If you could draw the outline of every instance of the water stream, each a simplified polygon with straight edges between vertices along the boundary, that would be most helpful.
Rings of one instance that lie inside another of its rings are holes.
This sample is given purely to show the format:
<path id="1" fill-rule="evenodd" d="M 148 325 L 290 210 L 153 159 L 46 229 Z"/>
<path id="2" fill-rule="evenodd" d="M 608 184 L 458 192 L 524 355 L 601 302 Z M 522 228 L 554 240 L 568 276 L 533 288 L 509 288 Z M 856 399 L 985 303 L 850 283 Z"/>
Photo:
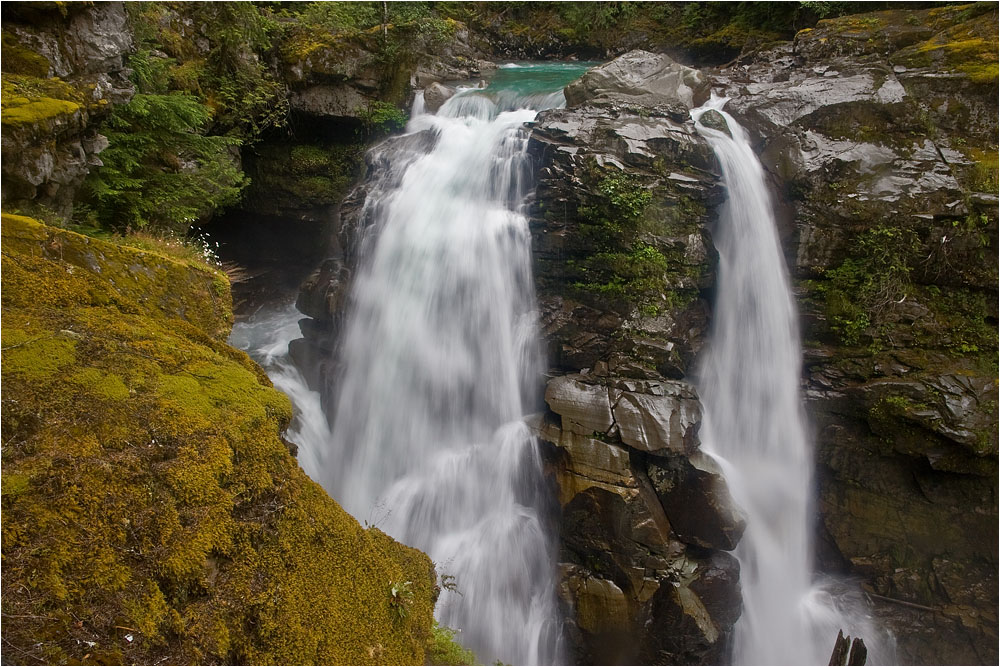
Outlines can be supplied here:
<path id="1" fill-rule="evenodd" d="M 453 577 L 458 590 L 443 589 L 436 612 L 441 623 L 460 630 L 459 640 L 488 664 L 498 659 L 510 664 L 547 664 L 561 661 L 555 593 L 554 538 L 544 527 L 547 502 L 536 445 L 521 417 L 539 408 L 542 363 L 536 333 L 529 230 L 521 206 L 530 188 L 526 124 L 542 109 L 564 105 L 562 88 L 586 69 L 587 64 L 552 64 L 503 67 L 485 90 L 467 89 L 447 101 L 435 115 L 427 114 L 419 97 L 405 136 L 379 151 L 359 229 L 361 266 L 355 278 L 339 354 L 341 372 L 328 421 L 321 413 L 319 396 L 308 390 L 286 354 L 298 315 L 292 308 L 263 313 L 234 333 L 234 341 L 262 361 L 277 385 L 291 395 L 300 411 L 288 437 L 299 445 L 303 468 L 354 516 L 431 555 L 440 573 Z"/>
<path id="2" fill-rule="evenodd" d="M 743 129 L 722 109 L 727 99 L 715 98 L 691 113 L 696 122 L 710 109 L 723 114 L 732 136 L 697 123 L 698 131 L 709 141 L 719 160 L 728 196 L 713 237 L 719 253 L 717 300 L 710 342 L 700 368 L 699 388 L 706 411 L 701 433 L 704 450 L 719 459 L 734 497 L 748 515 L 747 528 L 735 553 L 740 561 L 744 610 L 736 628 L 733 657 L 736 664 L 827 664 L 838 630 L 867 641 L 871 664 L 891 664 L 891 647 L 872 623 L 858 589 L 832 579 L 816 582 L 813 576 L 812 532 L 813 528 L 812 448 L 801 403 L 800 386 L 801 352 L 797 316 L 763 171 Z"/>

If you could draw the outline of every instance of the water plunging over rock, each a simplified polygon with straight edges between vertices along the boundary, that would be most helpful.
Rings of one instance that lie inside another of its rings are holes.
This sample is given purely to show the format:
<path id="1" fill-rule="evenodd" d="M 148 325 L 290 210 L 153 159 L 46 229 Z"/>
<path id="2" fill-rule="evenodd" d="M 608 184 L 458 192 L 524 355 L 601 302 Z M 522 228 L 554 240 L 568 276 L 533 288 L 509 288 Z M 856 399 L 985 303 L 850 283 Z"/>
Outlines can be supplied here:
<path id="1" fill-rule="evenodd" d="M 710 344 L 703 358 L 700 389 L 706 410 L 703 432 L 704 448 L 718 457 L 738 503 L 747 512 L 747 529 L 736 551 L 742 565 L 743 614 L 735 629 L 734 658 L 738 664 L 822 664 L 839 629 L 865 639 L 875 660 L 890 660 L 862 606 L 853 606 L 827 589 L 813 587 L 811 487 L 813 459 L 802 412 L 799 385 L 801 356 L 796 308 L 791 294 L 762 168 L 741 127 L 721 109 L 726 99 L 714 98 L 704 107 L 691 112 L 696 120 L 710 109 L 726 118 L 732 136 L 698 125 L 717 153 L 729 194 L 714 237 L 720 253 L 718 295 Z"/>

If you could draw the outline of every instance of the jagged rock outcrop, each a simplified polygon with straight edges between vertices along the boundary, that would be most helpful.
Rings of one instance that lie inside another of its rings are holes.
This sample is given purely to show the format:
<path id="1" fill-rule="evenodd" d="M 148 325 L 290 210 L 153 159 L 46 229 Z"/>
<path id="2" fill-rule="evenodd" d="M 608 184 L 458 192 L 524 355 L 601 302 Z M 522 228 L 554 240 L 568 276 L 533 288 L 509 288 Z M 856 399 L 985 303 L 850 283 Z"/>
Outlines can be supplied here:
<path id="1" fill-rule="evenodd" d="M 901 663 L 994 663 L 997 659 L 997 125 L 996 6 L 968 5 L 899 12 L 882 12 L 823 21 L 787 44 L 721 73 L 717 81 L 732 99 L 727 108 L 759 136 L 761 159 L 770 172 L 788 218 L 785 244 L 803 314 L 807 406 L 817 431 L 821 566 L 861 575 L 882 620 L 896 633 Z"/>
<path id="2" fill-rule="evenodd" d="M 233 323 L 226 277 L 212 268 L 47 227 L 29 218 L 3 214 L 3 637 L 5 661 L 51 663 L 69 662 L 227 664 L 421 664 L 430 633 L 436 588 L 433 567 L 426 555 L 398 543 L 374 528 L 365 530 L 301 470 L 281 435 L 293 414 L 288 398 L 273 388 L 260 366 L 224 342 Z"/>
<path id="3" fill-rule="evenodd" d="M 561 597 L 565 610 L 572 661 L 584 664 L 710 664 L 724 659 L 728 636 L 740 610 L 739 565 L 731 555 L 745 524 L 721 477 L 698 450 L 701 406 L 688 375 L 705 337 L 715 255 L 708 226 L 720 197 L 713 152 L 695 132 L 687 111 L 697 97 L 707 94 L 701 74 L 658 55 L 636 51 L 592 71 L 566 89 L 570 107 L 541 113 L 532 132 L 528 150 L 537 160 L 538 184 L 530 215 L 541 323 L 552 369 L 545 396 L 549 411 L 534 421 L 540 440 L 548 444 L 561 510 Z"/>
<path id="4" fill-rule="evenodd" d="M 2 145 L 3 203 L 6 208 L 41 207 L 63 215 L 68 213 L 85 177 L 93 167 L 101 165 L 99 154 L 109 143 L 98 131 L 99 122 L 107 116 L 114 104 L 127 102 L 134 93 L 123 60 L 132 47 L 131 33 L 127 28 L 123 2 L 91 4 L 13 3 L 4 12 L 3 47 L 3 121 Z"/>

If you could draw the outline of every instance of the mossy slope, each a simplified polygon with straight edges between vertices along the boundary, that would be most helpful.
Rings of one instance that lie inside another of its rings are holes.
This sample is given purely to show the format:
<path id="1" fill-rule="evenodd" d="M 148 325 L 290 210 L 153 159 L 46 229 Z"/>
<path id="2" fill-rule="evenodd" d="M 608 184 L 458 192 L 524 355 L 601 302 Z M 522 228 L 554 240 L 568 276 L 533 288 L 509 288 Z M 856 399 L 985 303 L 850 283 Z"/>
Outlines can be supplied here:
<path id="1" fill-rule="evenodd" d="M 3 571 L 4 655 L 17 662 L 127 663 L 420 664 L 431 625 L 435 577 L 428 557 L 373 530 L 364 530 L 301 471 L 279 434 L 291 416 L 291 406 L 248 357 L 224 344 L 231 321 L 228 286 L 221 275 L 198 266 L 50 228 L 26 217 L 3 215 L 3 278 Z M 402 613 L 389 594 L 392 584 L 409 581 L 413 596 Z"/>

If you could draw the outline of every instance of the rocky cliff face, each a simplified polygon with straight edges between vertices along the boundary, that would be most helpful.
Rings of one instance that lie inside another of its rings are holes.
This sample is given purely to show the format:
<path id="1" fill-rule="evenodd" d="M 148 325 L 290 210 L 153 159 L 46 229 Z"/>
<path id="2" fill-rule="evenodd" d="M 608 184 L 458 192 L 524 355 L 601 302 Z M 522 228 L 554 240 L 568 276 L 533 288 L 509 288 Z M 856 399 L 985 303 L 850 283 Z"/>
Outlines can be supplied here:
<path id="1" fill-rule="evenodd" d="M 719 74 L 717 81 L 732 99 L 727 108 L 758 133 L 762 160 L 771 174 L 787 219 L 786 248 L 804 321 L 805 355 L 804 388 L 817 439 L 821 566 L 861 576 L 881 618 L 898 636 L 900 662 L 918 664 L 996 662 L 997 556 L 997 83 L 995 6 L 969 5 L 911 12 L 884 12 L 823 21 L 788 44 Z"/>
<path id="2" fill-rule="evenodd" d="M 97 128 L 106 116 L 113 104 L 129 101 L 133 92 L 123 61 L 132 44 L 122 3 L 93 4 L 16 3 L 5 9 L 2 40 L 3 84 L 3 202 L 5 207 L 41 206 L 64 216 L 70 212 L 79 188 L 90 169 L 101 164 L 99 154 L 108 144 Z"/>
<path id="3" fill-rule="evenodd" d="M 53 229 L 28 218 L 3 214 L 3 635 L 5 660 L 36 663 L 355 664 L 421 664 L 430 634 L 436 586 L 431 560 L 374 529 L 365 530 L 303 473 L 280 434 L 291 418 L 291 405 L 249 358 L 224 343 L 232 321 L 227 279 L 210 268 Z"/>
<path id="4" fill-rule="evenodd" d="M 589 73 L 566 89 L 570 107 L 541 113 L 528 146 L 537 161 L 538 188 L 530 210 L 541 324 L 552 367 L 545 394 L 548 411 L 536 419 L 535 428 L 547 449 L 560 503 L 560 588 L 573 660 L 582 664 L 710 664 L 725 660 L 728 635 L 740 611 L 738 564 L 730 554 L 740 538 L 745 523 L 718 469 L 698 449 L 701 406 L 689 378 L 706 333 L 715 257 L 709 226 L 721 197 L 713 152 L 695 132 L 687 109 L 708 94 L 702 75 L 651 52 L 633 52 Z"/>

